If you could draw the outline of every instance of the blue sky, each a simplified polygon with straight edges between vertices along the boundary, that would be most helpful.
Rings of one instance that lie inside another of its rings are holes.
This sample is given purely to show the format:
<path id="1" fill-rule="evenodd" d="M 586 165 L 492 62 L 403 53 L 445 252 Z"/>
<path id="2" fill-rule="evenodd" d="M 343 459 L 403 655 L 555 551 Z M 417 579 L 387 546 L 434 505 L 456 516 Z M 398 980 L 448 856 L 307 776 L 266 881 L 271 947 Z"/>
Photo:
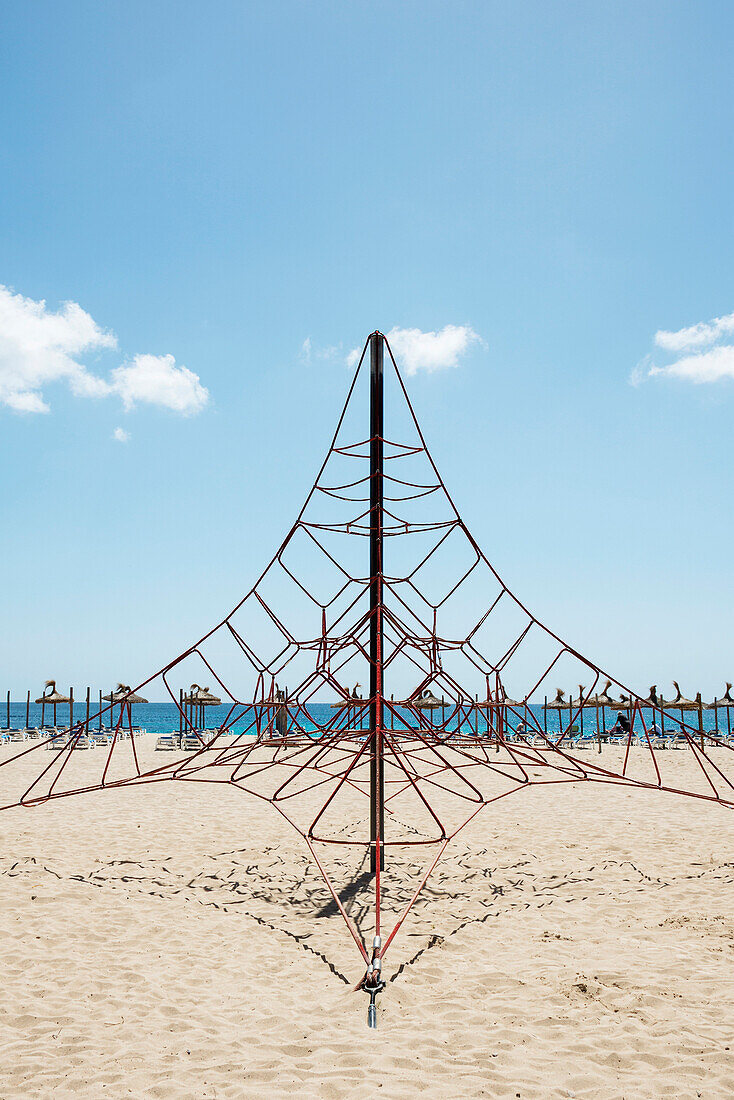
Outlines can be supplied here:
<path id="1" fill-rule="evenodd" d="M 294 518 L 323 454 L 349 381 L 346 356 L 372 329 L 468 327 L 477 334 L 453 368 L 415 371 L 408 383 L 430 446 L 468 526 L 512 588 L 553 628 L 636 689 L 680 678 L 685 692 L 719 693 L 734 672 L 732 463 L 734 391 L 734 226 L 732 216 L 734 15 L 729 4 L 276 3 L 4 5 L 0 75 L 0 284 L 7 288 L 0 341 L 0 469 L 2 473 L 2 613 L 0 690 L 35 688 L 49 675 L 78 686 L 140 681 L 218 620 L 252 583 Z M 59 312 L 66 346 L 32 347 L 36 321 Z M 15 376 L 25 354 L 37 386 Z"/>

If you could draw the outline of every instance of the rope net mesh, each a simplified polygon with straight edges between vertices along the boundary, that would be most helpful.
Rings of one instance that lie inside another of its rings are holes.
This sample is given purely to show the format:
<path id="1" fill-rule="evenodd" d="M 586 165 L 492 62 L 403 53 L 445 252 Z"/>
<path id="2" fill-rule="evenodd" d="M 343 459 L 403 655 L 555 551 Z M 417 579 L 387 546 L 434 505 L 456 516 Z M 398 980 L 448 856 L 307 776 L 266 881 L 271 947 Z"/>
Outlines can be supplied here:
<path id="1" fill-rule="evenodd" d="M 326 458 L 293 526 L 250 592 L 208 633 L 134 690 L 172 700 L 182 728 L 172 753 L 146 767 L 132 733 L 131 710 L 124 702 L 106 743 L 91 754 L 77 752 L 89 732 L 84 721 L 74 726 L 52 754 L 41 741 L 0 762 L 17 772 L 17 798 L 6 806 L 35 806 L 69 794 L 163 781 L 225 783 L 271 805 L 299 832 L 367 967 L 385 954 L 450 841 L 489 805 L 540 784 L 601 783 L 653 788 L 734 806 L 734 758 L 728 731 L 703 729 L 700 710 L 664 709 L 630 691 L 542 624 L 506 586 L 465 526 L 431 458 L 387 340 L 387 383 L 381 535 L 383 539 L 379 729 L 372 728 L 370 633 L 374 611 L 370 598 L 371 483 L 367 343 L 359 361 Z M 182 704 L 179 684 L 208 682 L 227 710 L 215 729 L 201 725 L 207 708 Z M 378 746 L 383 760 L 384 829 L 370 839 L 371 768 Z M 605 729 L 611 689 L 623 691 L 627 721 L 612 734 Z M 682 788 L 673 748 L 686 748 L 695 762 L 695 779 Z M 584 715 L 593 716 L 594 737 L 582 737 Z M 567 701 L 555 687 L 558 683 L 579 685 Z M 359 883 L 364 902 L 356 909 L 349 903 Z M 376 842 L 380 853 L 374 875 L 369 869 Z M 376 950 L 367 946 L 373 932 L 383 937 Z"/>

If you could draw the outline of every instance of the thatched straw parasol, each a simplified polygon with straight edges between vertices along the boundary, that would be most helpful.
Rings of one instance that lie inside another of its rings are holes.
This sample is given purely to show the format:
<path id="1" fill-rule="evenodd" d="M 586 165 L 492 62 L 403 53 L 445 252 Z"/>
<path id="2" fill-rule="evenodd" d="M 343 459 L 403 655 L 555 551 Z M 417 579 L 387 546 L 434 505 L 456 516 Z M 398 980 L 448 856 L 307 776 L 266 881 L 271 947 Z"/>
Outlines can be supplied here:
<path id="1" fill-rule="evenodd" d="M 561 711 L 565 710 L 569 708 L 569 702 L 564 698 L 565 692 L 561 689 L 557 687 L 555 698 L 545 704 L 545 708 L 544 725 L 547 733 L 547 709 L 556 710 L 559 712 L 559 729 L 562 729 L 563 723 L 561 717 Z"/>
<path id="2" fill-rule="evenodd" d="M 591 696 L 586 697 L 584 685 L 579 684 L 579 697 L 574 699 L 573 694 L 569 700 L 569 706 L 576 708 L 580 708 L 593 707 L 597 705 L 596 702 L 597 696 L 589 695 Z"/>
<path id="3" fill-rule="evenodd" d="M 360 683 L 355 683 L 351 693 L 348 693 L 345 697 L 330 705 L 331 709 L 342 710 L 346 710 L 346 728 L 350 728 L 352 722 L 356 723 L 357 719 L 357 712 L 356 708 L 364 704 L 367 701 L 362 697 L 360 693 L 362 686 Z M 360 715 L 359 719 L 361 727 L 364 716 Z M 352 708 L 355 708 L 353 716 L 351 712 Z"/>
<path id="4" fill-rule="evenodd" d="M 734 707 L 734 699 L 731 695 L 732 683 L 727 682 L 724 696 L 704 705 L 704 709 L 711 709 L 723 707 Z"/>
<path id="5" fill-rule="evenodd" d="M 611 707 L 613 701 L 608 692 L 612 685 L 612 681 L 608 678 L 605 685 L 600 693 L 589 696 L 584 705 L 588 707 Z"/>
<path id="6" fill-rule="evenodd" d="M 565 692 L 559 688 L 556 691 L 556 695 L 554 699 L 547 703 L 547 708 L 549 709 L 566 710 L 569 706 L 569 702 L 564 698 Z"/>
<path id="7" fill-rule="evenodd" d="M 221 706 L 221 699 L 210 693 L 208 687 L 201 687 L 195 683 L 190 686 L 190 695 L 184 695 L 184 702 L 189 705 L 200 706 Z"/>
<path id="8" fill-rule="evenodd" d="M 657 688 L 654 684 L 650 686 L 648 696 L 645 700 L 640 700 L 640 706 L 654 709 L 660 706 L 660 701 L 657 692 Z"/>
<path id="9" fill-rule="evenodd" d="M 578 699 L 574 699 L 572 692 L 569 701 L 569 724 L 570 724 L 574 710 L 578 711 L 581 733 L 583 737 L 584 731 L 584 708 L 595 705 L 585 695 L 585 686 L 579 683 L 579 695 Z"/>
<path id="10" fill-rule="evenodd" d="M 514 707 L 521 707 L 525 705 L 524 701 L 519 701 L 507 696 L 503 689 L 499 697 L 494 696 L 490 693 L 486 699 L 478 701 L 467 700 L 473 707 L 485 708 L 497 706 Z"/>
<path id="11" fill-rule="evenodd" d="M 363 686 L 357 682 L 353 688 L 351 694 L 331 705 L 331 709 L 342 709 L 350 706 L 357 705 L 365 701 L 357 691 Z"/>
<path id="12" fill-rule="evenodd" d="M 627 710 L 632 708 L 635 704 L 637 700 L 635 696 L 622 693 L 619 700 L 615 700 L 609 699 L 605 705 L 609 706 L 612 710 Z M 660 701 L 657 695 L 657 690 L 656 685 L 650 685 L 649 692 L 647 699 L 639 699 L 639 707 L 656 708 L 660 706 Z"/>
<path id="13" fill-rule="evenodd" d="M 596 709 L 596 733 L 599 744 L 599 750 L 601 753 L 601 741 L 602 735 L 606 740 L 606 724 L 605 707 L 612 707 L 613 701 L 609 694 L 609 690 L 612 685 L 612 681 L 607 678 L 606 682 L 601 692 L 589 696 L 584 705 L 589 708 Z M 581 720 L 583 724 L 583 708 L 581 714 Z M 580 696 L 584 690 L 580 687 Z"/>
<path id="14" fill-rule="evenodd" d="M 118 682 L 117 689 L 109 694 L 103 696 L 103 700 L 112 702 L 114 704 L 127 703 L 131 705 L 139 704 L 148 702 L 148 700 L 131 691 L 131 686 Z"/>
<path id="15" fill-rule="evenodd" d="M 619 700 L 613 700 L 608 704 L 612 710 L 622 711 L 623 710 L 629 710 L 634 704 L 634 699 L 632 696 L 621 693 Z"/>
<path id="16" fill-rule="evenodd" d="M 42 705 L 42 716 L 41 725 L 44 726 L 45 710 L 45 705 L 53 705 L 53 713 L 54 727 L 56 724 L 56 707 L 60 704 L 70 704 L 71 700 L 70 697 L 65 696 L 56 690 L 56 680 L 46 680 L 45 685 L 44 692 L 41 697 L 37 698 L 35 702 Z M 50 688 L 50 692 L 46 691 Z"/>
<path id="17" fill-rule="evenodd" d="M 701 705 L 701 697 L 699 692 L 695 701 L 687 698 L 682 695 L 678 682 L 674 680 L 673 684 L 676 690 L 676 697 L 669 701 L 665 701 L 663 705 L 665 709 L 678 709 L 682 711 L 697 711 Z"/>
<path id="18" fill-rule="evenodd" d="M 407 706 L 416 709 L 438 709 L 444 705 L 444 701 L 437 698 L 427 687 L 424 692 L 416 697 L 412 697 L 404 701 L 401 705 Z"/>
<path id="19" fill-rule="evenodd" d="M 113 709 L 116 704 L 121 706 L 120 717 L 120 721 L 122 721 L 122 706 L 148 702 L 148 700 L 138 695 L 132 691 L 129 685 L 118 682 L 116 690 L 106 695 L 102 696 L 102 700 L 111 702 L 110 713 L 110 727 L 114 726 L 114 716 Z"/>
<path id="20" fill-rule="evenodd" d="M 726 689 L 724 695 L 721 699 L 716 699 L 711 703 L 706 705 L 706 709 L 714 709 L 715 713 L 715 721 L 716 731 L 718 734 L 718 709 L 721 707 L 725 708 L 727 721 L 727 731 L 730 736 L 731 732 L 731 712 L 734 707 L 734 699 L 731 694 L 732 684 L 726 681 Z"/>
<path id="21" fill-rule="evenodd" d="M 204 708 L 208 706 L 221 706 L 221 699 L 209 692 L 209 687 L 200 687 L 197 683 L 192 683 L 190 687 L 190 694 L 182 696 L 184 704 L 190 707 L 192 712 L 192 718 L 194 708 L 197 708 L 197 727 L 204 724 Z"/>

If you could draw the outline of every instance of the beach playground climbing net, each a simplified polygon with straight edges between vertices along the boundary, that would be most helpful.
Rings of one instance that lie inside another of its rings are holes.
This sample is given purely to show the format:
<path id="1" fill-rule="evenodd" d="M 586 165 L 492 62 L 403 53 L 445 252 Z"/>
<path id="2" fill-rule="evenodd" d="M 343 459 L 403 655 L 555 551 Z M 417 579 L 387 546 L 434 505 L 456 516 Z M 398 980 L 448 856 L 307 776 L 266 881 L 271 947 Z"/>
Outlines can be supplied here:
<path id="1" fill-rule="evenodd" d="M 122 702 L 118 721 L 95 754 L 79 754 L 88 734 L 88 721 L 73 727 L 48 756 L 43 741 L 21 749 L 0 767 L 18 766 L 25 780 L 13 805 L 34 806 L 71 794 L 161 781 L 226 783 L 272 805 L 301 835 L 361 956 L 372 1026 L 385 956 L 447 846 L 486 806 L 539 784 L 603 783 L 653 788 L 734 806 L 734 750 L 728 736 L 691 724 L 630 691 L 548 629 L 510 592 L 466 528 L 431 458 L 387 339 L 375 331 L 365 344 L 325 460 L 297 519 L 254 587 L 218 625 L 137 688 L 152 696 L 157 682 L 179 712 L 179 733 L 168 738 L 174 753 L 143 767 L 131 727 L 130 706 Z M 214 729 L 202 728 L 203 707 L 185 705 L 179 685 L 193 681 L 210 684 L 228 711 Z M 610 736 L 598 721 L 613 684 L 624 691 L 627 720 Z M 369 882 L 370 922 L 358 927 L 343 899 L 356 879 Z M 695 779 L 683 790 L 672 748 L 686 748 L 695 762 Z M 544 706 L 557 683 L 578 684 L 578 697 Z M 595 737 L 578 736 L 588 710 L 597 713 Z"/>

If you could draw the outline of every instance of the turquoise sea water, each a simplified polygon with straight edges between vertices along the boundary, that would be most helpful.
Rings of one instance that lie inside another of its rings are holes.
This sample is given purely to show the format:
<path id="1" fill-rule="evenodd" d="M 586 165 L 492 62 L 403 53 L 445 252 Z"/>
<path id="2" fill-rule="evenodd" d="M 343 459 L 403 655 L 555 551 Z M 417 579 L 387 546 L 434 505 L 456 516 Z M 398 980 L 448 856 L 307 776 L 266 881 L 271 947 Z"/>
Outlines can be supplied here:
<path id="1" fill-rule="evenodd" d="M 133 724 L 157 735 L 179 730 L 179 712 L 172 703 L 146 703 L 132 707 Z M 253 708 L 230 710 L 229 706 L 206 708 L 206 728 L 216 729 L 226 722 L 232 733 L 254 732 L 255 712 Z M 344 713 L 339 714 L 327 704 L 316 703 L 290 713 L 289 717 L 307 732 L 315 732 L 329 722 L 344 726 L 347 719 Z M 527 726 L 533 730 L 536 722 L 551 735 L 569 727 L 569 713 L 549 709 L 544 719 L 543 706 L 532 705 L 528 710 Z M 5 699 L 0 699 L 0 728 L 24 728 L 26 724 L 26 702 L 11 702 L 9 715 Z M 454 716 L 448 723 L 448 730 L 460 728 L 468 734 L 475 727 L 481 733 L 487 729 L 486 713 L 480 710 L 479 717 L 473 714 L 470 725 L 465 712 L 460 717 Z M 579 732 L 594 736 L 597 731 L 596 710 L 584 710 L 583 719 L 573 717 Z M 415 716 L 398 707 L 395 718 L 388 716 L 386 724 L 398 730 L 407 724 L 416 725 Z M 718 710 L 718 731 L 725 734 L 734 728 L 734 708 Z M 599 712 L 600 729 L 609 729 L 616 723 L 618 712 L 607 709 Z M 717 717 L 713 710 L 704 710 L 702 714 L 703 729 L 714 734 L 717 727 Z M 507 712 L 507 726 L 515 729 L 525 714 L 521 707 Z M 28 717 L 30 726 L 41 726 L 41 706 L 31 703 Z M 665 711 L 665 729 L 677 729 L 681 714 L 677 711 Z M 69 706 L 58 705 L 55 724 L 62 727 L 69 723 Z M 697 730 L 699 719 L 698 712 L 687 712 L 682 716 L 688 727 Z M 422 712 L 426 723 L 432 720 L 438 725 L 442 724 L 442 714 L 439 708 L 432 712 Z M 85 717 L 86 706 L 83 700 L 74 705 L 74 719 L 77 723 Z M 53 707 L 45 707 L 45 725 L 53 724 Z M 642 714 L 647 727 L 651 726 L 653 718 L 650 709 L 643 709 Z M 659 728 L 661 724 L 660 711 L 655 711 L 655 720 Z M 109 726 L 109 712 L 103 716 L 103 726 Z M 93 702 L 90 714 L 94 714 L 99 706 Z M 98 718 L 89 724 L 95 728 L 99 726 Z M 119 714 L 119 708 L 115 708 L 115 724 Z M 638 719 L 634 725 L 642 732 Z M 446 718 L 452 713 L 447 705 Z M 237 720 L 229 725 L 236 714 Z"/>

